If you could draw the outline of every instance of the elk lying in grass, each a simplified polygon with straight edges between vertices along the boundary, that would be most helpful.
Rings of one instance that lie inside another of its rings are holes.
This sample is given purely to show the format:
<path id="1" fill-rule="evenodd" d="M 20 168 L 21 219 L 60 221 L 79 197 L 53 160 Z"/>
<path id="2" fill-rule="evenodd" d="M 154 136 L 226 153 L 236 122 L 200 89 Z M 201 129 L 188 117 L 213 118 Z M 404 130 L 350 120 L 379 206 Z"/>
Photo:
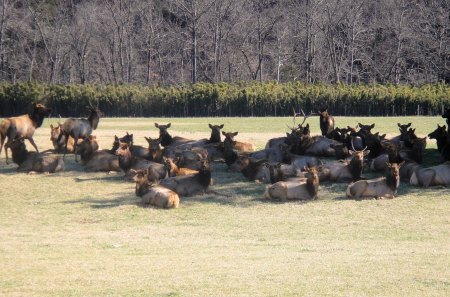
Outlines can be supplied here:
<path id="1" fill-rule="evenodd" d="M 221 130 L 224 126 L 224 124 L 218 125 L 214 125 L 208 124 L 208 125 L 211 130 L 211 135 L 209 140 L 208 143 L 221 143 L 221 134 L 220 132 Z"/>
<path id="2" fill-rule="evenodd" d="M 169 171 L 168 169 L 169 175 L 170 177 L 177 176 L 181 176 L 185 175 L 194 174 L 198 173 L 198 170 L 194 170 L 189 168 L 186 168 L 178 167 L 176 163 L 179 159 L 178 157 L 175 161 L 170 158 L 166 158 L 165 160 L 167 167 L 168 165 Z"/>
<path id="3" fill-rule="evenodd" d="M 402 182 L 404 182 L 409 183 L 412 175 L 413 175 L 414 172 L 424 167 L 421 166 L 421 165 L 416 162 L 412 160 L 406 160 L 400 169 L 400 178 Z"/>
<path id="4" fill-rule="evenodd" d="M 443 164 L 427 168 L 417 169 L 419 170 L 414 171 L 411 177 L 410 182 L 411 185 L 424 187 L 435 186 L 440 186 L 438 185 L 446 186 L 450 185 L 450 162 L 448 161 Z"/>
<path id="5" fill-rule="evenodd" d="M 327 108 L 328 107 L 324 107 L 319 110 L 320 120 L 320 129 L 323 137 L 324 136 L 330 138 L 332 133 L 334 129 L 335 121 L 333 117 L 328 113 Z"/>
<path id="6" fill-rule="evenodd" d="M 140 170 L 135 172 L 134 178 L 133 178 L 136 183 L 135 188 L 135 192 L 138 197 L 141 197 L 142 201 L 145 205 L 149 204 L 161 208 L 178 208 L 180 201 L 178 194 L 171 190 L 167 188 L 160 185 L 149 182 L 148 175 L 146 170 Z"/>
<path id="7" fill-rule="evenodd" d="M 114 138 L 113 146 L 112 150 L 115 151 L 119 147 L 120 143 L 128 143 L 130 147 L 131 153 L 135 156 L 143 158 L 151 161 L 152 157 L 148 148 L 142 146 L 134 145 L 134 141 L 133 134 L 129 134 L 128 132 L 125 133 L 127 134 L 120 138 L 116 136 Z"/>
<path id="8" fill-rule="evenodd" d="M 364 157 L 368 155 L 371 151 L 364 149 L 360 151 L 351 150 L 349 152 L 352 157 L 350 160 L 338 161 L 327 163 L 318 167 L 320 181 L 325 181 L 327 180 L 337 182 L 345 182 L 356 181 L 360 179 L 363 171 L 364 161 Z"/>
<path id="9" fill-rule="evenodd" d="M 101 113 L 97 108 L 89 107 L 90 113 L 87 119 L 83 118 L 69 118 L 62 124 L 61 129 L 61 133 L 58 139 L 58 143 L 63 136 L 67 137 L 66 138 L 66 142 L 63 148 L 66 148 L 69 140 L 69 136 L 72 136 L 74 140 L 74 151 L 76 152 L 77 143 L 80 138 L 84 139 L 85 138 L 92 134 L 92 133 L 97 127 L 100 119 Z M 77 155 L 75 153 L 75 161 L 78 162 Z M 64 156 L 65 158 L 66 153 L 65 151 Z"/>
<path id="10" fill-rule="evenodd" d="M 247 156 L 240 156 L 232 166 L 228 169 L 233 172 L 241 172 L 248 180 L 261 182 L 268 183 L 270 182 L 270 173 L 268 167 L 266 166 L 267 160 L 259 160 L 253 159 Z"/>
<path id="11" fill-rule="evenodd" d="M 164 152 L 160 145 L 161 144 L 161 140 L 159 139 L 153 139 L 149 137 L 144 137 L 148 144 L 148 153 L 150 157 L 149 161 L 150 160 L 155 162 L 162 163 L 163 161 L 163 156 Z"/>
<path id="12" fill-rule="evenodd" d="M 52 142 L 55 152 L 60 153 L 74 153 L 74 140 L 72 136 L 69 136 L 69 140 L 67 143 L 67 149 L 65 146 L 66 140 L 66 136 L 63 135 L 60 139 L 60 137 L 62 124 L 58 123 L 58 125 L 56 126 L 50 125 L 51 132 L 51 136 L 50 139 Z"/>
<path id="13" fill-rule="evenodd" d="M 84 170 L 88 172 L 120 172 L 121 170 L 119 163 L 118 157 L 111 151 L 107 150 L 98 151 L 98 144 L 95 136 L 91 135 L 85 138 L 79 145 L 77 150 L 80 155 L 82 165 L 84 166 Z"/>
<path id="14" fill-rule="evenodd" d="M 208 160 L 202 160 L 201 167 L 198 173 L 189 175 L 179 176 L 162 179 L 160 182 L 160 185 L 172 190 L 181 196 L 190 196 L 201 193 L 204 193 L 212 183 L 211 172 L 209 166 Z"/>
<path id="15" fill-rule="evenodd" d="M 4 144 L 5 146 L 6 163 L 9 164 L 8 157 L 8 149 L 11 143 L 14 139 L 19 138 L 28 139 L 31 144 L 38 153 L 39 151 L 33 139 L 34 131 L 41 126 L 45 117 L 46 117 L 51 113 L 51 109 L 46 108 L 43 104 L 33 104 L 33 110 L 29 114 L 3 119 L 0 123 L 0 155 Z M 7 138 L 6 144 L 4 143 Z"/>
<path id="16" fill-rule="evenodd" d="M 319 180 L 318 173 L 315 167 L 307 168 L 306 179 L 300 179 L 297 181 L 281 181 L 267 186 L 264 194 L 265 198 L 273 200 L 279 200 L 283 202 L 290 200 L 309 200 L 316 199 L 319 187 Z"/>
<path id="17" fill-rule="evenodd" d="M 168 130 L 171 126 L 171 122 L 166 125 L 161 125 L 157 123 L 155 123 L 155 127 L 159 129 L 159 138 L 161 141 L 161 145 L 166 148 L 167 147 L 175 147 L 179 145 L 196 142 L 194 140 L 188 139 L 181 137 L 177 136 L 173 137 L 169 134 Z M 207 141 L 206 140 L 202 142 L 204 143 L 203 144 Z"/>
<path id="18" fill-rule="evenodd" d="M 131 177 L 136 170 L 144 170 L 148 169 L 148 176 L 151 177 L 152 181 L 156 181 L 167 177 L 168 173 L 165 165 L 144 159 L 139 157 L 133 156 L 130 150 L 129 144 L 125 143 L 120 143 L 119 147 L 115 153 L 118 157 L 119 161 L 119 167 L 124 171 L 126 176 Z M 135 171 L 131 171 L 132 168 Z"/>
<path id="19" fill-rule="evenodd" d="M 254 152 L 255 150 L 255 145 L 250 143 L 237 141 L 233 138 L 238 135 L 238 132 L 226 132 L 222 131 L 222 135 L 226 136 L 225 137 L 225 139 L 229 139 L 233 144 L 233 149 L 239 152 L 243 153 L 250 152 Z"/>
<path id="20" fill-rule="evenodd" d="M 19 165 L 17 169 L 18 172 L 27 172 L 31 173 L 35 172 L 48 173 L 52 173 L 62 171 L 64 171 L 64 161 L 60 157 L 52 155 L 42 153 L 34 152 L 28 152 L 24 142 L 24 138 L 16 138 L 10 143 L 10 147 L 12 152 L 12 156 L 13 162 Z"/>
<path id="21" fill-rule="evenodd" d="M 363 180 L 357 181 L 353 183 L 348 186 L 346 192 L 346 196 L 349 198 L 361 199 L 362 198 L 393 198 L 397 195 L 397 190 L 400 184 L 400 175 L 399 171 L 402 164 L 394 163 L 388 163 L 389 170 L 387 175 L 388 176 L 369 180 Z"/>

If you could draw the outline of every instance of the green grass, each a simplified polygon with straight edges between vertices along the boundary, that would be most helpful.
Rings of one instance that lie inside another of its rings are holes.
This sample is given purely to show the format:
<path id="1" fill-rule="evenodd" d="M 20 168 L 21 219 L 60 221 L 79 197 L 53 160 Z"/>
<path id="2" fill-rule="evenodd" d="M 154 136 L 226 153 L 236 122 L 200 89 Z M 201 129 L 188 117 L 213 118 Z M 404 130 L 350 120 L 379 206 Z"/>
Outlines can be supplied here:
<path id="1" fill-rule="evenodd" d="M 262 197 L 264 185 L 246 181 L 240 174 L 226 173 L 224 164 L 213 164 L 214 190 L 233 195 L 229 197 L 206 195 L 183 198 L 179 209 L 169 211 L 142 207 L 134 192 L 134 185 L 123 180 L 120 175 L 88 174 L 68 155 L 66 172 L 49 176 L 17 174 L 14 165 L 6 165 L 2 155 L 0 165 L 0 296 L 9 296 L 448 296 L 450 292 L 450 203 L 450 191 L 446 188 L 419 189 L 402 184 L 399 197 L 392 200 L 369 200 L 357 201 L 344 199 L 345 184 L 324 184 L 320 186 L 319 200 L 307 203 L 268 203 Z M 152 123 L 172 123 L 172 134 L 195 138 L 208 137 L 209 131 L 207 124 L 225 124 L 224 131 L 239 131 L 238 140 L 250 140 L 262 148 L 268 138 L 282 135 L 287 131 L 286 124 L 292 125 L 292 118 L 123 119 L 102 119 L 96 133 L 103 148 L 110 147 L 114 134 L 135 133 L 136 144 L 145 144 L 144 136 L 157 137 L 157 130 Z M 418 134 L 424 136 L 444 121 L 437 117 L 383 118 L 337 118 L 337 126 L 354 125 L 358 122 L 376 123 L 375 131 L 397 135 L 396 122 L 412 122 Z M 58 120 L 50 118 L 36 133 L 35 140 L 41 150 L 50 148 L 48 125 Z M 434 141 L 428 141 L 427 162 L 432 165 L 437 159 Z M 315 133 L 319 131 L 317 118 L 307 119 Z"/>

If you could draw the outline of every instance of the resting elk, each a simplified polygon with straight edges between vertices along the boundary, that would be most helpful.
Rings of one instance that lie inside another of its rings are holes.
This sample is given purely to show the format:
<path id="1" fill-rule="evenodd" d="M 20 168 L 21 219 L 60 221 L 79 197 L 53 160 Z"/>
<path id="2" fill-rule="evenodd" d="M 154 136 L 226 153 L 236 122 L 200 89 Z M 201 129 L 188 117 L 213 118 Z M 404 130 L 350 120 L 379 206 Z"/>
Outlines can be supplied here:
<path id="1" fill-rule="evenodd" d="M 33 139 L 34 131 L 41 126 L 45 117 L 49 116 L 52 110 L 47 108 L 42 104 L 33 104 L 33 109 L 29 114 L 3 119 L 0 124 L 0 155 L 4 144 L 5 146 L 6 163 L 9 164 L 8 157 L 8 149 L 11 143 L 15 138 L 19 138 L 28 139 L 31 144 L 38 153 L 39 151 Z M 6 138 L 7 139 L 6 143 L 5 142 Z"/>
<path id="2" fill-rule="evenodd" d="M 191 196 L 197 194 L 206 192 L 206 191 L 212 182 L 211 173 L 209 166 L 208 160 L 202 160 L 201 167 L 198 173 L 189 175 L 179 176 L 162 179 L 160 182 L 160 185 L 170 189 L 176 193 L 181 196 Z"/>
<path id="3" fill-rule="evenodd" d="M 171 190 L 167 188 L 160 185 L 149 182 L 148 175 L 146 170 L 140 170 L 135 172 L 134 181 L 136 182 L 135 189 L 136 196 L 141 197 L 142 201 L 145 205 L 149 204 L 161 208 L 178 208 L 180 201 L 178 194 Z"/>
<path id="4" fill-rule="evenodd" d="M 163 156 L 164 152 L 160 145 L 161 141 L 160 139 L 153 139 L 150 137 L 144 137 L 147 142 L 149 147 L 148 148 L 149 160 L 160 163 L 164 162 L 163 161 Z"/>
<path id="5" fill-rule="evenodd" d="M 335 121 L 333 117 L 327 112 L 328 107 L 324 107 L 319 110 L 320 120 L 320 127 L 322 135 L 326 137 L 331 138 L 332 131 L 334 130 Z"/>
<path id="6" fill-rule="evenodd" d="M 166 157 L 165 162 L 169 169 L 168 171 L 169 173 L 169 177 L 177 176 L 181 176 L 185 175 L 194 174 L 198 173 L 198 170 L 194 170 L 189 168 L 177 167 L 179 166 L 175 163 L 180 159 L 172 160 L 171 158 L 167 158 Z"/>
<path id="7" fill-rule="evenodd" d="M 161 141 L 161 145 L 166 148 L 167 147 L 175 147 L 184 144 L 191 144 L 196 141 L 177 136 L 173 137 L 169 134 L 168 130 L 171 126 L 171 122 L 166 125 L 162 125 L 157 123 L 155 123 L 155 127 L 159 129 L 159 137 Z M 199 145 L 206 143 L 206 139 L 205 141 L 202 141 Z"/>
<path id="8" fill-rule="evenodd" d="M 316 199 L 319 187 L 319 180 L 318 173 L 315 167 L 306 169 L 306 181 L 304 178 L 297 181 L 281 181 L 267 186 L 264 194 L 265 198 L 273 200 L 279 200 L 283 202 L 290 200 L 309 200 Z"/>
<path id="9" fill-rule="evenodd" d="M 445 125 L 441 126 L 438 124 L 436 129 L 432 132 L 428 134 L 428 137 L 431 139 L 436 139 L 437 147 L 438 151 L 441 152 L 447 143 L 448 134 Z"/>
<path id="10" fill-rule="evenodd" d="M 328 180 L 336 182 L 343 182 L 356 181 L 360 179 L 363 171 L 364 161 L 364 157 L 368 155 L 371 151 L 366 149 L 360 150 L 362 151 L 350 150 L 349 152 L 352 157 L 351 160 L 338 161 L 327 163 L 318 167 L 320 181 Z"/>
<path id="11" fill-rule="evenodd" d="M 239 152 L 245 153 L 248 152 L 252 152 L 255 150 L 255 146 L 253 144 L 245 142 L 243 142 L 237 141 L 233 138 L 238 135 L 238 132 L 226 132 L 222 131 L 222 135 L 224 135 L 226 139 L 229 139 L 233 144 L 233 149 Z"/>
<path id="12" fill-rule="evenodd" d="M 16 138 L 10 143 L 10 147 L 12 152 L 12 156 L 13 162 L 19 165 L 17 169 L 18 172 L 27 172 L 31 173 L 35 172 L 52 173 L 62 171 L 64 171 L 64 161 L 60 157 L 48 154 L 41 153 L 37 152 L 28 152 L 24 142 L 24 138 Z"/>
<path id="13" fill-rule="evenodd" d="M 221 143 L 221 134 L 220 132 L 221 130 L 224 126 L 224 124 L 218 125 L 214 125 L 208 124 L 208 125 L 211 130 L 211 135 L 209 141 L 207 142 L 213 144 L 220 143 Z"/>
<path id="14" fill-rule="evenodd" d="M 77 150 L 80 155 L 82 165 L 84 166 L 84 170 L 88 172 L 120 172 L 121 170 L 119 163 L 118 157 L 112 151 L 108 150 L 104 150 L 98 151 L 98 144 L 95 136 L 91 135 L 85 138 L 78 146 Z"/>
<path id="15" fill-rule="evenodd" d="M 357 181 L 351 184 L 347 187 L 346 194 L 347 197 L 356 199 L 365 198 L 393 198 L 396 196 L 398 188 L 400 184 L 400 175 L 399 171 L 402 164 L 394 163 L 388 163 L 387 165 L 389 169 L 387 176 L 379 178 L 368 180 L 363 180 Z"/>
<path id="16" fill-rule="evenodd" d="M 445 163 L 432 167 L 419 169 L 413 172 L 410 180 L 410 184 L 416 186 L 426 187 L 433 186 L 446 186 L 450 185 L 450 161 L 445 162 Z"/>
<path id="17" fill-rule="evenodd" d="M 72 136 L 74 140 L 74 151 L 76 152 L 77 143 L 79 138 L 83 139 L 89 136 L 97 127 L 100 119 L 101 113 L 97 108 L 92 107 L 88 107 L 90 114 L 87 119 L 83 118 L 69 118 L 62 124 L 61 129 L 61 133 L 58 139 L 58 143 L 63 136 L 67 137 L 66 138 L 66 142 L 64 147 L 66 148 L 69 140 L 69 136 Z M 75 161 L 78 162 L 77 155 L 75 153 Z M 64 151 L 64 158 L 66 154 Z"/>
<path id="18" fill-rule="evenodd" d="M 142 146 L 134 145 L 134 141 L 133 134 L 129 134 L 128 132 L 125 133 L 127 134 L 120 138 L 115 135 L 114 140 L 113 146 L 112 150 L 115 151 L 119 146 L 121 142 L 124 143 L 128 143 L 131 151 L 134 156 L 140 157 L 148 160 L 152 160 L 152 156 L 150 155 L 149 148 L 146 148 Z"/>

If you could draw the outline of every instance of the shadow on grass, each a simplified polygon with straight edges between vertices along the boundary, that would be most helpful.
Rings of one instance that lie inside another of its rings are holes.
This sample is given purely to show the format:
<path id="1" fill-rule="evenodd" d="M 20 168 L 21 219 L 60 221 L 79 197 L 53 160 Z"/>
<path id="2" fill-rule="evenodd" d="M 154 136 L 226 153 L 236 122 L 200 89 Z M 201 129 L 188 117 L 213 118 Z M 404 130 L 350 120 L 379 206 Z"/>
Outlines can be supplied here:
<path id="1" fill-rule="evenodd" d="M 72 200 L 64 201 L 63 204 L 86 204 L 90 207 L 94 209 L 107 209 L 124 206 L 128 205 L 132 205 L 142 207 L 144 207 L 139 197 L 135 197 L 134 193 L 125 192 L 127 193 L 118 194 L 116 198 L 100 199 L 96 198 L 88 197 Z"/>

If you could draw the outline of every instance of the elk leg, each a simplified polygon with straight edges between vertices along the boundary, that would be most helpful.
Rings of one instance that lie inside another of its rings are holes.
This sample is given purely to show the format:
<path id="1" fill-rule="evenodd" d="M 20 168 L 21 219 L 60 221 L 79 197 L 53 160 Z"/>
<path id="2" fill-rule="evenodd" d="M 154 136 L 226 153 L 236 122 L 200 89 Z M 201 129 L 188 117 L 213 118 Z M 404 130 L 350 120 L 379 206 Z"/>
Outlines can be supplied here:
<path id="1" fill-rule="evenodd" d="M 9 145 L 10 147 L 9 138 L 5 145 L 4 147 L 5 147 L 6 164 L 9 164 L 8 151 Z"/>
<path id="2" fill-rule="evenodd" d="M 28 138 L 29 141 L 34 148 L 35 148 L 36 152 L 39 152 L 38 148 L 34 141 L 32 137 Z"/>
<path id="3" fill-rule="evenodd" d="M 75 156 L 75 162 L 77 162 L 78 164 L 77 151 L 77 147 L 78 137 L 74 137 L 74 146 L 73 148 Z M 66 139 L 66 152 L 67 150 L 67 145 L 69 138 L 68 136 Z"/>
<path id="4" fill-rule="evenodd" d="M 65 160 L 65 158 L 67 151 L 67 146 L 70 135 L 70 134 L 68 135 L 64 135 L 66 136 L 64 140 L 64 147 L 63 160 Z M 61 135 L 60 137 L 62 137 L 62 134 Z M 62 131 L 60 132 L 62 133 Z M 75 144 L 74 145 L 75 147 Z"/>

